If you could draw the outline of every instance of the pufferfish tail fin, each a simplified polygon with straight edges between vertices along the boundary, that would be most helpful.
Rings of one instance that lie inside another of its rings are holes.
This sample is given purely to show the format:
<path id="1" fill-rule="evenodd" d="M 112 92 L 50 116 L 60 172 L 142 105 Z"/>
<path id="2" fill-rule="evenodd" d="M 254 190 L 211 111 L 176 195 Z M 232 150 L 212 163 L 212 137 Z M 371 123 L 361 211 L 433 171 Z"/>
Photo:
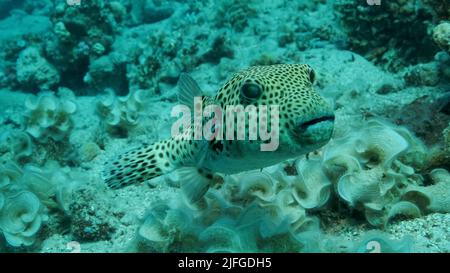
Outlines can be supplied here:
<path id="1" fill-rule="evenodd" d="M 168 151 L 170 143 L 168 140 L 146 145 L 141 147 L 127 152 L 119 156 L 114 160 L 106 163 L 102 173 L 102 177 L 106 184 L 111 188 L 116 189 L 125 187 L 129 185 L 141 183 L 145 181 L 162 175 L 171 172 L 177 167 L 175 158 L 171 158 Z"/>
<path id="2" fill-rule="evenodd" d="M 119 189 L 134 184 L 142 183 L 153 178 L 169 173 L 177 169 L 181 182 L 181 189 L 187 199 L 190 203 L 194 203 L 200 200 L 208 190 L 213 178 L 213 174 L 206 169 L 201 167 L 202 163 L 207 155 L 207 142 L 201 141 L 196 143 L 172 139 L 143 146 L 125 153 L 119 156 L 115 160 L 106 163 L 102 175 L 105 182 L 111 189 Z"/>

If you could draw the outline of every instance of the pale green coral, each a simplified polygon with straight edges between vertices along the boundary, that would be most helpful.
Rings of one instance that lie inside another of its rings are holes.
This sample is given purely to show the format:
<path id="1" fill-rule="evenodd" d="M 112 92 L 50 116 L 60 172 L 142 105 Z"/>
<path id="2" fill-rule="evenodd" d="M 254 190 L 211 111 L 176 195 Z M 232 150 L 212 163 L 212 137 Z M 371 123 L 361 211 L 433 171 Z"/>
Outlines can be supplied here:
<path id="1" fill-rule="evenodd" d="M 28 99 L 25 104 L 27 111 L 24 120 L 24 124 L 27 133 L 28 133 L 38 142 L 44 143 L 51 139 L 57 142 L 62 141 L 68 138 L 73 127 L 74 126 L 72 116 L 75 112 L 77 108 L 76 104 L 72 100 L 72 99 L 65 96 L 58 97 L 49 92 L 43 92 L 36 97 Z"/>
<path id="2" fill-rule="evenodd" d="M 0 231 L 4 236 L 8 244 L 14 247 L 23 246 L 31 246 L 35 241 L 36 235 L 40 228 L 42 223 L 47 217 L 45 213 L 44 208 L 37 196 L 22 185 L 23 174 L 20 168 L 13 164 L 9 164 L 4 166 L 0 166 L 0 201 L 1 205 L 0 214 Z"/>
<path id="3" fill-rule="evenodd" d="M 195 249 L 184 248 L 190 244 L 187 238 L 195 238 L 196 236 L 198 225 L 193 222 L 193 215 L 189 213 L 189 209 L 187 209 L 172 207 L 166 204 L 157 204 L 150 209 L 148 214 L 144 218 L 142 224 L 138 230 L 137 239 L 137 246 L 139 251 L 163 252 L 186 251 L 192 251 Z"/>
<path id="4" fill-rule="evenodd" d="M 20 161 L 30 157 L 33 152 L 33 144 L 31 139 L 29 135 L 24 132 L 16 130 L 9 131 L 5 131 L 0 134 L 0 155 L 5 154 L 7 159 L 8 158 L 16 161 Z"/>
<path id="5" fill-rule="evenodd" d="M 425 150 L 422 144 L 409 134 L 404 129 L 375 120 L 371 120 L 362 129 L 356 129 L 342 137 L 331 141 L 324 153 L 323 162 L 328 174 L 333 180 L 340 198 L 341 198 L 351 206 L 364 212 L 368 222 L 375 226 L 383 225 L 391 218 L 402 213 L 409 216 L 419 216 L 420 214 L 414 206 L 406 203 L 397 204 L 400 200 L 402 193 L 402 188 L 409 185 L 420 185 L 423 181 L 422 175 L 416 174 L 414 168 L 401 162 L 417 163 L 418 158 L 426 158 Z"/>
<path id="6" fill-rule="evenodd" d="M 314 186 L 316 177 L 323 178 L 324 174 L 315 174 L 319 165 L 318 160 L 295 165 L 298 173 L 289 176 L 281 165 L 260 171 L 251 171 L 240 174 L 227 176 L 222 179 L 218 178 L 216 189 L 210 189 L 204 198 L 193 207 L 183 200 L 178 200 L 167 203 L 161 203 L 151 208 L 149 213 L 145 218 L 138 234 L 140 239 L 137 244 L 141 251 L 181 251 L 186 248 L 192 251 L 225 252 L 271 251 L 279 252 L 288 251 L 294 252 L 307 251 L 306 246 L 311 247 L 310 243 L 302 235 L 310 231 L 319 232 L 318 219 L 307 215 L 306 210 L 302 205 L 308 208 L 317 208 L 324 205 L 330 195 L 331 183 L 325 181 Z M 281 240 L 285 240 L 283 244 L 279 244 Z M 179 219 L 174 221 L 169 219 Z"/>
<path id="7" fill-rule="evenodd" d="M 63 41 L 67 41 L 69 40 L 71 35 L 69 31 L 67 29 L 64 23 L 62 22 L 58 22 L 54 24 L 54 26 L 53 30 L 57 37 Z"/>
<path id="8" fill-rule="evenodd" d="M 7 198 L 6 198 L 4 207 L 0 214 L 0 229 L 5 237 L 7 242 L 12 246 L 29 246 L 33 244 L 35 240 L 35 237 L 41 226 L 42 222 L 47 216 L 41 215 L 42 207 L 38 198 L 33 193 L 26 191 L 20 191 L 16 193 L 9 193 Z"/>
<path id="9" fill-rule="evenodd" d="M 86 180 L 86 178 L 68 168 L 63 168 L 55 162 L 50 162 L 42 168 L 31 165 L 27 165 L 23 168 L 10 162 L 0 165 L 0 234 L 3 234 L 8 244 L 13 247 L 26 246 L 30 246 L 34 244 L 42 227 L 44 222 L 46 222 L 48 209 L 66 212 L 68 204 L 72 201 L 72 192 L 81 180 Z"/>
<path id="10" fill-rule="evenodd" d="M 435 212 L 450 213 L 450 198 L 448 194 L 450 191 L 450 175 L 448 171 L 444 169 L 434 169 L 430 174 L 433 184 L 425 187 L 423 186 L 412 185 L 407 188 L 403 197 L 403 199 L 407 200 L 416 199 L 422 200 L 421 204 L 427 211 Z"/>
<path id="11" fill-rule="evenodd" d="M 97 113 L 101 119 L 108 133 L 109 133 L 115 136 L 123 137 L 127 136 L 132 129 L 137 126 L 144 113 L 143 111 L 148 101 L 148 93 L 142 89 L 131 93 L 124 97 L 116 97 L 112 91 L 109 89 L 107 95 L 98 100 L 97 105 Z"/>
<path id="12" fill-rule="evenodd" d="M 206 252 L 211 253 L 237 253 L 242 252 L 245 248 L 241 239 L 238 231 L 233 228 L 232 225 L 227 225 L 227 221 L 223 221 L 223 223 L 217 223 L 207 228 L 199 235 L 199 239 L 206 245 Z"/>
<path id="13" fill-rule="evenodd" d="M 298 203 L 305 209 L 320 208 L 327 202 L 331 194 L 331 181 L 326 176 L 322 169 L 321 161 L 312 159 L 307 161 L 298 161 L 297 168 L 298 175 L 292 185 L 294 192 L 294 196 Z"/>

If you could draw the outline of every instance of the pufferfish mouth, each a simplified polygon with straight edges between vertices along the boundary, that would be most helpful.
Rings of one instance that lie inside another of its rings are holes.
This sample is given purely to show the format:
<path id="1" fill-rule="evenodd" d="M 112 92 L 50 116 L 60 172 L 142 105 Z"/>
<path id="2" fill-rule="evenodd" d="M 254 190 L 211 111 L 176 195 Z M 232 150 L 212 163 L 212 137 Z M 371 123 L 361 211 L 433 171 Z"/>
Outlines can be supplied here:
<path id="1" fill-rule="evenodd" d="M 294 128 L 293 132 L 295 141 L 303 145 L 306 144 L 317 144 L 326 143 L 331 137 L 333 131 L 334 125 L 335 116 L 332 114 L 330 114 L 311 119 L 300 123 Z"/>
<path id="2" fill-rule="evenodd" d="M 324 116 L 317 118 L 312 119 L 308 121 L 302 123 L 298 126 L 300 130 L 305 131 L 309 127 L 320 123 L 323 122 L 329 121 L 334 122 L 335 118 L 335 116 L 333 115 L 326 115 L 328 116 Z"/>

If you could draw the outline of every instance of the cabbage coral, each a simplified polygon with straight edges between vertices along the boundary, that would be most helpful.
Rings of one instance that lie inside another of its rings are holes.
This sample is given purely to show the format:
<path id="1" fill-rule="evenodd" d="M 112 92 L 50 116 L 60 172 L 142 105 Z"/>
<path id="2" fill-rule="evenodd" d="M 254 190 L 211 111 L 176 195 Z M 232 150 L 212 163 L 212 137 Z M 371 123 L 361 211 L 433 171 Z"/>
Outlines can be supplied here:
<path id="1" fill-rule="evenodd" d="M 22 168 L 13 163 L 7 163 L 0 166 L 0 232 L 4 237 L 9 245 L 13 247 L 26 246 L 30 246 L 34 244 L 37 236 L 43 224 L 47 219 L 47 209 L 50 208 L 63 210 L 70 199 L 71 192 L 75 181 L 73 175 L 64 172 L 64 169 L 57 165 L 48 165 L 43 169 L 30 165 L 28 165 Z"/>
<path id="2" fill-rule="evenodd" d="M 9 154 L 9 158 L 16 161 L 21 161 L 31 156 L 33 152 L 33 144 L 31 139 L 29 135 L 22 131 L 11 130 L 9 131 L 5 131 L 0 134 L 0 154 Z"/>
<path id="3" fill-rule="evenodd" d="M 435 212 L 448 213 L 450 212 L 450 197 L 447 195 L 450 191 L 450 175 L 448 171 L 444 169 L 435 169 L 430 173 L 431 179 L 433 184 L 429 186 L 422 186 L 412 185 L 408 186 L 402 199 L 409 200 L 421 200 L 420 204 L 422 208 L 427 211 Z"/>
<path id="4" fill-rule="evenodd" d="M 329 202 L 334 193 L 335 200 L 343 202 L 353 209 L 362 212 L 370 226 L 383 226 L 390 222 L 403 217 L 419 217 L 430 211 L 439 211 L 443 212 L 448 210 L 448 199 L 443 193 L 448 192 L 448 173 L 443 170 L 434 170 L 431 175 L 434 182 L 433 186 L 423 187 L 425 178 L 416 172 L 416 166 L 422 165 L 426 157 L 425 146 L 405 129 L 372 118 L 362 126 L 356 126 L 339 137 L 334 139 L 317 154 L 304 158 L 300 158 L 259 170 L 255 170 L 221 177 L 214 177 L 215 181 L 203 199 L 194 204 L 176 198 L 169 202 L 157 201 L 143 221 L 138 233 L 139 251 L 174 252 L 183 250 L 217 252 L 316 252 L 321 251 L 344 252 L 367 252 L 367 249 L 360 249 L 361 244 L 350 243 L 339 248 L 330 248 L 327 243 L 337 239 L 322 233 L 319 227 L 320 218 L 311 215 L 334 204 Z M 408 251 L 411 240 L 404 239 L 405 245 L 397 247 L 388 238 L 373 232 L 371 239 L 379 239 L 383 252 L 399 252 Z M 179 181 L 183 179 L 181 172 L 171 175 L 167 182 L 176 187 L 180 186 Z M 370 236 L 362 239 L 365 243 Z"/>
<path id="5" fill-rule="evenodd" d="M 145 91 L 141 90 L 131 93 L 124 97 L 116 97 L 111 89 L 107 94 L 97 102 L 97 113 L 101 119 L 108 133 L 109 133 L 115 136 L 126 137 L 128 134 L 138 123 L 143 114 L 144 107 L 148 101 L 148 98 Z"/>
<path id="6" fill-rule="evenodd" d="M 6 166 L 1 166 L 0 171 L 0 230 L 9 245 L 16 247 L 21 246 L 29 246 L 34 243 L 35 237 L 41 226 L 42 221 L 46 219 L 41 203 L 37 196 L 22 186 L 20 180 L 23 174 L 21 170 L 16 166 L 12 164 Z"/>
<path id="7" fill-rule="evenodd" d="M 326 178 L 323 172 L 316 174 L 320 162 L 313 161 L 296 164 L 296 174 L 287 174 L 281 166 L 275 166 L 266 170 L 258 171 L 252 171 L 223 177 L 223 181 L 218 181 L 217 187 L 209 190 L 205 197 L 194 205 L 188 203 L 184 200 L 177 200 L 167 203 L 159 201 L 149 211 L 138 231 L 138 251 L 174 252 L 186 250 L 193 251 L 222 252 L 247 252 L 251 251 L 274 252 L 288 252 L 314 251 L 310 241 L 301 236 L 308 232 L 318 232 L 319 228 L 317 218 L 307 216 L 306 210 L 323 206 L 330 196 L 331 184 Z M 314 180 L 324 178 L 322 182 Z"/>
<path id="8" fill-rule="evenodd" d="M 339 197 L 352 207 L 363 211 L 368 222 L 375 226 L 383 225 L 391 218 L 400 214 L 412 216 L 420 216 L 420 213 L 413 203 L 403 203 L 397 204 L 400 200 L 403 193 L 402 189 L 409 185 L 419 185 L 423 183 L 423 177 L 415 172 L 414 168 L 405 163 L 416 163 L 418 157 L 426 158 L 422 144 L 416 140 L 402 128 L 398 128 L 376 120 L 370 120 L 366 127 L 354 130 L 347 135 L 332 141 L 324 152 L 323 161 L 327 174 L 332 178 Z"/>
<path id="9" fill-rule="evenodd" d="M 35 237 L 41 226 L 42 221 L 46 219 L 46 215 L 41 215 L 42 207 L 37 197 L 33 193 L 26 191 L 20 191 L 16 193 L 10 193 L 6 199 L 5 204 L 0 214 L 0 229 L 5 237 L 7 242 L 12 246 L 29 246 L 33 244 L 35 240 Z"/>
<path id="10" fill-rule="evenodd" d="M 77 108 L 76 104 L 69 98 L 63 96 L 59 97 L 55 96 L 53 93 L 47 92 L 43 92 L 33 99 L 28 99 L 25 104 L 27 111 L 25 115 L 25 122 L 26 132 L 30 134 L 33 138 L 39 142 L 44 143 L 51 139 L 57 142 L 62 141 L 68 137 L 74 125 L 73 123 L 72 116 L 75 112 Z"/>

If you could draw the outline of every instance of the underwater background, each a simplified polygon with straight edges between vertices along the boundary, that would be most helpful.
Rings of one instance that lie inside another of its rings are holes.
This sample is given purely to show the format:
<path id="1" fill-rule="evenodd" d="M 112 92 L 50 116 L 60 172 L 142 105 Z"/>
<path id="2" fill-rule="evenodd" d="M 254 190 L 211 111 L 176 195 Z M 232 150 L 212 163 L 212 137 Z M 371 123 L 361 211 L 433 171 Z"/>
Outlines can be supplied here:
<path id="1" fill-rule="evenodd" d="M 445 0 L 293 0 L 202 0 L 0 0 L 0 252 L 450 252 L 450 2 Z M 207 94 L 213 95 L 232 74 L 253 65 L 268 65 L 281 63 L 307 63 L 316 71 L 315 90 L 334 104 L 336 118 L 333 137 L 329 143 L 315 152 L 264 169 L 223 176 L 199 204 L 190 204 L 183 199 L 179 188 L 182 177 L 174 173 L 117 190 L 108 189 L 101 176 L 104 164 L 129 148 L 169 138 L 172 123 L 171 110 L 177 103 L 177 81 L 181 72 L 189 73 Z"/>

